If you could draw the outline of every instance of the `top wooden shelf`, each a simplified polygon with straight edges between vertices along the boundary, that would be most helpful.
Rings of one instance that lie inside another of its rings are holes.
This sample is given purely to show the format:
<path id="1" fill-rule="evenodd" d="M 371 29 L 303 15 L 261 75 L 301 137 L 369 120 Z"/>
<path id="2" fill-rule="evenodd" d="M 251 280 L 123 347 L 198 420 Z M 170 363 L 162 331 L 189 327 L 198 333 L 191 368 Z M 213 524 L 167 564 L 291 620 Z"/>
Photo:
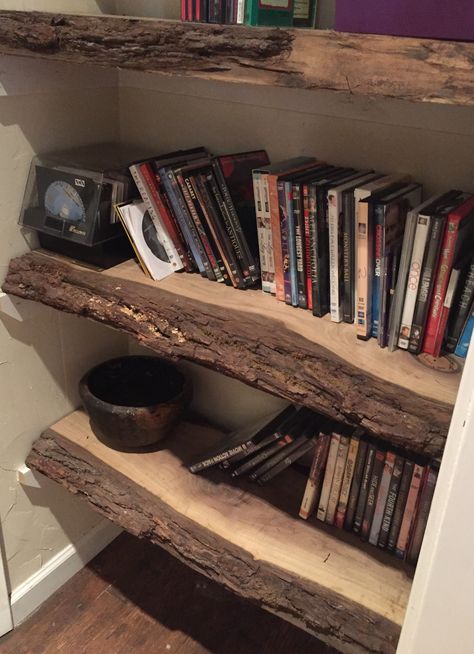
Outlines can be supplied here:
<path id="1" fill-rule="evenodd" d="M 460 379 L 460 372 L 450 374 L 428 369 L 415 357 L 403 351 L 389 352 L 378 347 L 374 339 L 367 342 L 357 341 L 352 325 L 331 323 L 328 318 L 318 319 L 306 311 L 290 307 L 256 290 L 239 291 L 204 279 L 198 274 L 175 274 L 159 283 L 148 280 L 134 261 L 128 261 L 105 272 L 90 270 L 59 257 L 36 251 L 12 260 L 3 288 L 6 292 L 105 323 L 130 335 L 162 356 L 190 360 L 236 378 L 252 386 L 314 409 L 339 420 L 362 427 L 394 444 L 431 456 L 441 456 Z"/>
<path id="2" fill-rule="evenodd" d="M 1 10 L 0 15 L 0 54 L 10 54 L 83 64 L 88 64 L 242 83 L 306 89 L 321 89 L 374 97 L 387 97 L 412 101 L 474 106 L 474 43 L 455 42 L 370 35 L 357 35 L 318 30 L 303 30 L 216 25 L 123 17 L 101 16 L 83 16 Z"/>

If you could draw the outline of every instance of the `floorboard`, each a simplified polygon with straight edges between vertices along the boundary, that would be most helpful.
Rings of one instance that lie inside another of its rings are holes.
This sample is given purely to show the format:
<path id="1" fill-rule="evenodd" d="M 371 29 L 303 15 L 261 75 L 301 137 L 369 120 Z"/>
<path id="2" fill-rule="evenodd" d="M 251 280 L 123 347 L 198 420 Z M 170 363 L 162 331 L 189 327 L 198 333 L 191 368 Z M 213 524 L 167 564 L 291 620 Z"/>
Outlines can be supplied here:
<path id="1" fill-rule="evenodd" d="M 234 595 L 185 566 L 158 547 L 123 533 L 105 550 L 48 600 L 28 621 L 0 640 L 0 654 L 147 654 L 279 654 L 336 654 L 336 652 L 295 627 Z"/>

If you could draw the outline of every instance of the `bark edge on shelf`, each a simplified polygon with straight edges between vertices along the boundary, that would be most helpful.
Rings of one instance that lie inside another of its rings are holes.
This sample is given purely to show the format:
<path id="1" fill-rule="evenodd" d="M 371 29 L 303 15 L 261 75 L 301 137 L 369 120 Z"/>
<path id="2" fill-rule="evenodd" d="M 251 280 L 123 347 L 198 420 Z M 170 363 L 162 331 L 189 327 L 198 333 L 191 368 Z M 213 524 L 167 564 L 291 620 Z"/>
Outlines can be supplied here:
<path id="1" fill-rule="evenodd" d="M 474 43 L 456 42 L 386 36 L 339 33 L 331 31 L 264 28 L 179 22 L 166 20 L 97 15 L 90 16 L 37 12 L 0 10 L 0 52 L 67 62 L 180 75 L 233 82 L 307 89 L 322 89 L 372 97 L 388 97 L 413 101 L 473 106 L 474 102 Z"/>
<path id="2" fill-rule="evenodd" d="M 6 292 L 106 324 L 128 334 L 160 355 L 172 359 L 185 359 L 205 366 L 257 388 L 310 408 L 352 425 L 359 425 L 371 433 L 414 452 L 436 457 L 442 454 L 454 403 L 442 402 L 441 397 L 454 394 L 460 375 L 442 377 L 442 373 L 425 370 L 406 353 L 390 353 L 381 350 L 373 343 L 357 343 L 349 326 L 335 325 L 279 303 L 273 298 L 263 298 L 260 291 L 238 291 L 204 280 L 198 275 L 173 275 L 159 284 L 147 282 L 134 262 L 128 262 L 103 273 L 81 267 L 53 256 L 33 252 L 12 260 L 3 288 Z M 356 360 L 371 366 L 377 375 L 353 364 Z M 416 393 L 416 388 L 426 389 L 425 397 Z M 446 378 L 450 385 L 440 389 Z M 339 356 L 344 344 L 345 358 Z M 317 343 L 318 328 L 322 335 Z M 309 340 L 314 330 L 315 340 Z M 408 381 L 401 385 L 404 376 Z"/>

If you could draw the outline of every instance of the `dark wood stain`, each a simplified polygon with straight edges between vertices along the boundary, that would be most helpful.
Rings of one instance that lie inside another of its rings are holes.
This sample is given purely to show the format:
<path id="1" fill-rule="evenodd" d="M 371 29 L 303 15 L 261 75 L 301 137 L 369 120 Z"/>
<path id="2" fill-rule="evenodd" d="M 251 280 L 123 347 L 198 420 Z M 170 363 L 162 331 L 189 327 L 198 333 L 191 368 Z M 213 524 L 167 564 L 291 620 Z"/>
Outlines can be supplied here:
<path id="1" fill-rule="evenodd" d="M 152 654 L 156 653 L 205 654 L 336 654 L 336 651 L 321 643 L 303 631 L 239 598 L 180 563 L 162 549 L 123 533 L 90 564 L 75 576 L 47 601 L 35 615 L 17 629 L 0 640 L 0 654 Z"/>

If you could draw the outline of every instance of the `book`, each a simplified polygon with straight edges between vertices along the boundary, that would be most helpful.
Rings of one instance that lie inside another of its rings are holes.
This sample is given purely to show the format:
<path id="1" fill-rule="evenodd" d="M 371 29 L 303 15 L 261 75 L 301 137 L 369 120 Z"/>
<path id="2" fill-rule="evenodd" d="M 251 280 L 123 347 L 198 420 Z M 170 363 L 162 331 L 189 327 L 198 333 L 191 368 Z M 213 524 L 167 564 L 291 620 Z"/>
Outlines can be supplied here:
<path id="1" fill-rule="evenodd" d="M 254 198 L 256 210 L 257 236 L 259 247 L 259 256 L 261 275 L 262 291 L 271 294 L 275 275 L 273 257 L 273 247 L 269 238 L 267 230 L 267 220 L 264 209 L 265 195 L 263 185 L 262 172 L 253 170 L 253 177 Z"/>
<path id="2" fill-rule="evenodd" d="M 390 290 L 392 282 L 392 276 L 396 278 L 397 271 L 395 266 L 400 254 L 407 213 L 413 206 L 420 205 L 422 189 L 419 184 L 412 184 L 399 191 L 397 196 L 386 205 L 384 212 L 380 215 L 376 215 L 376 230 L 380 225 L 380 235 L 376 231 L 375 246 L 374 278 L 372 304 L 373 310 L 372 335 L 376 337 L 380 346 L 385 348 L 388 326 L 388 321 L 390 309 Z"/>
<path id="3" fill-rule="evenodd" d="M 438 473 L 433 467 L 429 467 L 425 474 L 424 481 L 420 494 L 418 508 L 407 554 L 407 561 L 413 565 L 417 562 L 421 548 L 424 535 L 426 528 L 437 479 Z"/>
<path id="4" fill-rule="evenodd" d="M 462 201 L 462 196 L 454 191 L 446 205 L 438 207 L 431 217 L 428 236 L 422 266 L 416 301 L 408 346 L 408 350 L 413 353 L 417 353 L 421 351 L 424 340 L 428 314 L 434 287 L 435 276 L 439 261 L 440 252 L 447 219 L 449 212 Z"/>
<path id="5" fill-rule="evenodd" d="M 368 442 L 365 440 L 360 440 L 357 454 L 349 497 L 344 520 L 344 528 L 348 530 L 352 530 L 357 506 L 360 489 L 365 465 L 368 446 Z"/>
<path id="6" fill-rule="evenodd" d="M 450 353 L 454 353 L 463 328 L 469 314 L 469 311 L 474 299 L 474 254 L 469 264 L 465 266 L 464 271 L 460 269 L 460 275 L 458 287 L 455 293 L 447 327 L 445 347 L 446 352 Z"/>
<path id="7" fill-rule="evenodd" d="M 388 451 L 386 454 L 383 466 L 383 470 L 380 482 L 371 526 L 369 536 L 369 543 L 375 546 L 378 546 L 382 522 L 384 517 L 387 500 L 396 457 L 395 453 Z"/>
<path id="8" fill-rule="evenodd" d="M 148 175 L 144 171 L 144 167 L 139 164 L 132 164 L 129 168 L 147 212 L 154 224 L 156 233 L 160 243 L 166 254 L 167 259 L 174 270 L 183 270 L 183 264 L 180 256 L 164 225 L 152 192 L 152 187 L 149 183 Z"/>
<path id="9" fill-rule="evenodd" d="M 216 184 L 213 189 L 213 193 L 216 199 L 225 225 L 240 264 L 245 284 L 251 286 L 260 279 L 260 272 L 258 264 L 258 257 L 254 258 L 251 251 L 243 228 L 235 208 L 220 162 L 219 158 L 212 158 L 212 167 Z M 225 160 L 228 161 L 232 159 L 233 155 L 226 155 Z M 238 196 L 238 191 L 234 188 L 234 195 Z"/>
<path id="10" fill-rule="evenodd" d="M 341 322 L 343 318 L 343 295 L 344 289 L 343 226 L 344 215 L 343 198 L 343 193 L 348 191 L 353 193 L 358 185 L 371 181 L 377 175 L 369 171 L 358 172 L 356 178 L 333 187 L 328 190 L 328 227 L 329 249 L 329 278 L 330 308 L 331 322 Z"/>
<path id="11" fill-rule="evenodd" d="M 331 439 L 331 435 L 320 431 L 319 437 L 316 444 L 315 451 L 306 486 L 299 513 L 299 516 L 304 519 L 308 519 L 313 513 L 318 503 L 323 481 Z"/>
<path id="12" fill-rule="evenodd" d="M 392 313 L 389 326 L 388 345 L 389 350 L 393 351 L 397 348 L 402 318 L 402 312 L 404 307 L 405 295 L 410 267 L 418 218 L 418 215 L 421 213 L 435 201 L 438 201 L 441 196 L 431 197 L 420 205 L 408 212 L 405 227 L 401 251 L 399 267 L 392 307 Z"/>
<path id="13" fill-rule="evenodd" d="M 157 231 L 155 222 L 151 218 L 144 202 L 139 200 L 123 203 L 117 206 L 117 211 L 144 271 L 151 279 L 158 281 L 170 275 L 175 271 L 175 267 L 169 260 L 166 250 L 162 241 L 162 232 Z"/>
<path id="14" fill-rule="evenodd" d="M 356 465 L 360 442 L 360 438 L 357 432 L 351 436 L 348 451 L 344 472 L 342 480 L 340 494 L 337 506 L 335 521 L 336 526 L 339 528 L 343 528 L 349 501 L 352 482 Z"/>
<path id="15" fill-rule="evenodd" d="M 391 525 L 399 490 L 405 462 L 403 456 L 396 456 L 390 481 L 383 517 L 379 535 L 378 546 L 383 549 L 387 546 L 389 535 Z"/>
<path id="16" fill-rule="evenodd" d="M 223 438 L 220 443 L 205 450 L 195 462 L 188 467 L 191 472 L 195 473 L 218 464 L 242 452 L 250 453 L 259 449 L 282 437 L 280 429 L 285 428 L 287 421 L 291 420 L 296 416 L 297 412 L 296 408 L 292 406 L 288 406 L 271 420 L 264 424 L 264 426 L 256 431 L 240 430 Z"/>
<path id="17" fill-rule="evenodd" d="M 474 197 L 472 196 L 448 214 L 446 227 L 442 241 L 439 262 L 434 279 L 432 298 L 429 308 L 422 350 L 435 357 L 439 356 L 443 342 L 450 308 L 445 306 L 445 299 L 452 269 L 455 265 L 466 258 L 472 251 L 472 246 L 474 239 Z"/>
<path id="18" fill-rule="evenodd" d="M 317 516 L 318 520 L 325 522 L 330 494 L 336 463 L 339 447 L 340 435 L 335 433 L 331 434 L 331 440 L 329 448 L 325 473 L 318 505 Z"/>
<path id="19" fill-rule="evenodd" d="M 246 455 L 246 460 L 234 469 L 232 473 L 232 477 L 238 477 L 244 474 L 249 473 L 261 464 L 295 441 L 295 440 L 303 431 L 309 417 L 306 411 L 300 411 L 292 416 L 281 425 L 279 427 L 276 433 L 281 436 L 277 439 L 264 447 L 260 447 L 258 450 L 254 449 Z"/>
<path id="20" fill-rule="evenodd" d="M 316 442 L 314 438 L 309 438 L 291 453 L 286 452 L 287 456 L 282 459 L 266 472 L 256 479 L 260 485 L 265 484 L 283 471 L 302 458 L 311 451 L 314 450 Z"/>
<path id="21" fill-rule="evenodd" d="M 411 483 L 415 463 L 410 460 L 405 460 L 402 476 L 400 481 L 398 495 L 396 499 L 395 510 L 394 508 L 387 544 L 387 549 L 391 551 L 395 549 L 403 518 L 406 503 Z"/>
<path id="22" fill-rule="evenodd" d="M 306 267 L 305 236 L 304 209 L 301 184 L 298 181 L 293 184 L 293 215 L 295 234 L 296 277 L 297 288 L 298 306 L 304 309 L 308 308 L 307 290 Z"/>
<path id="23" fill-rule="evenodd" d="M 256 173 L 261 176 L 266 177 L 270 207 L 270 220 L 269 224 L 265 224 L 265 231 L 262 235 L 262 243 L 269 244 L 265 247 L 271 248 L 273 258 L 275 290 L 276 298 L 280 301 L 284 301 L 283 259 L 281 233 L 281 225 L 280 203 L 278 189 L 279 178 L 284 175 L 291 173 L 295 173 L 315 163 L 316 159 L 313 157 L 299 157 L 280 162 L 266 167 L 254 170 L 254 174 Z"/>
<path id="24" fill-rule="evenodd" d="M 233 286 L 241 289 L 245 288 L 243 277 L 236 255 L 228 234 L 222 222 L 218 207 L 213 195 L 212 189 L 213 175 L 210 166 L 204 166 L 194 167 L 183 168 L 182 170 L 189 180 L 200 205 L 210 232 L 211 232 L 227 272 L 227 274 Z"/>
<path id="25" fill-rule="evenodd" d="M 307 445 L 309 443 L 314 444 L 310 436 L 303 433 L 301 433 L 295 437 L 294 441 L 283 448 L 278 452 L 274 454 L 257 468 L 249 475 L 249 480 L 260 482 L 262 477 L 268 473 L 273 467 L 287 459 L 303 445 Z"/>
<path id="26" fill-rule="evenodd" d="M 341 434 L 340 437 L 334 472 L 329 495 L 325 521 L 329 524 L 334 524 L 339 500 L 342 482 L 347 459 L 350 441 L 350 437 Z"/>
<path id="27" fill-rule="evenodd" d="M 372 473 L 377 449 L 373 443 L 369 443 L 368 446 L 362 474 L 360 488 L 352 528 L 355 533 L 361 533 L 363 522 L 369 489 L 372 477 Z"/>
<path id="28" fill-rule="evenodd" d="M 408 546 L 413 523 L 416 515 L 417 504 L 424 471 L 422 466 L 415 463 L 414 465 L 412 477 L 401 524 L 395 549 L 395 555 L 399 558 L 405 558 Z"/>
<path id="29" fill-rule="evenodd" d="M 423 263 L 425 255 L 426 244 L 428 239 L 432 214 L 436 212 L 438 208 L 443 206 L 445 202 L 449 201 L 452 191 L 435 197 L 422 205 L 418 212 L 410 261 L 408 268 L 406 285 L 403 298 L 403 288 L 400 288 L 401 298 L 403 306 L 399 329 L 398 339 L 397 343 L 399 348 L 408 349 L 413 321 Z"/>
<path id="30" fill-rule="evenodd" d="M 455 351 L 456 355 L 462 358 L 466 358 L 468 351 L 474 328 L 474 303 L 471 307 L 470 313 L 464 326 L 462 331 L 457 345 Z"/>
<path id="31" fill-rule="evenodd" d="M 354 274 L 354 305 L 353 314 L 355 319 L 357 316 L 357 306 L 358 300 L 356 292 L 359 274 L 359 268 L 357 259 L 358 247 L 357 243 L 358 233 L 358 222 L 359 202 L 366 200 L 373 194 L 378 193 L 392 186 L 403 182 L 407 183 L 411 180 L 409 176 L 400 174 L 389 175 L 381 176 L 368 183 L 359 186 L 354 189 L 354 223 L 351 230 L 354 238 L 353 250 L 354 264 L 353 262 Z"/>
<path id="32" fill-rule="evenodd" d="M 261 26 L 291 27 L 293 19 L 293 4 L 292 0 L 246 0 L 245 5 L 245 21 L 246 25 Z"/>
<path id="33" fill-rule="evenodd" d="M 256 214 L 253 189 L 252 171 L 270 163 L 266 150 L 257 150 L 215 157 L 224 177 L 239 224 L 244 236 L 253 261 L 257 266 L 259 258 L 259 250 L 256 219 Z"/>
<path id="34" fill-rule="evenodd" d="M 384 450 L 377 448 L 375 453 L 370 482 L 367 495 L 367 500 L 364 512 L 361 530 L 360 532 L 363 539 L 368 539 L 373 521 L 379 489 L 383 473 L 386 452 Z"/>
<path id="35" fill-rule="evenodd" d="M 316 27 L 317 7 L 317 0 L 294 0 L 293 7 L 293 27 L 299 27 L 314 28 Z"/>

